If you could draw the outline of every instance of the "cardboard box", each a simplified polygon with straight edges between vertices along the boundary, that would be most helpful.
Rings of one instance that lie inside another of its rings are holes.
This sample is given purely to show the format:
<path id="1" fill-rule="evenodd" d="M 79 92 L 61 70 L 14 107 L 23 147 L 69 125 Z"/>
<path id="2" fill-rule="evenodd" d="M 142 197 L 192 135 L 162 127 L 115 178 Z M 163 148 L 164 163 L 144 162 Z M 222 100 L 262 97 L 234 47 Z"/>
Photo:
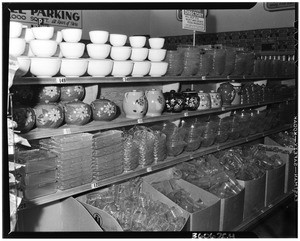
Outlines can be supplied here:
<path id="1" fill-rule="evenodd" d="M 88 232 L 103 231 L 95 221 L 86 210 L 78 201 L 71 197 L 61 201 L 59 201 L 44 205 L 42 205 L 28 209 L 23 210 L 18 212 L 18 218 L 17 231 L 32 232 L 62 232 L 66 231 L 71 232 Z"/>
<path id="2" fill-rule="evenodd" d="M 243 220 L 244 200 L 245 194 L 245 190 L 244 188 L 241 192 L 236 195 L 229 197 L 230 198 L 221 199 L 220 221 L 220 231 L 230 231 L 232 230 L 240 224 Z"/>
<path id="3" fill-rule="evenodd" d="M 188 192 L 195 201 L 201 199 L 207 207 L 207 208 L 194 213 L 189 213 L 189 219 L 186 226 L 187 231 L 218 231 L 220 223 L 220 199 L 214 195 L 192 184 L 180 179 L 181 180 L 176 180 L 176 184 Z M 151 175 L 148 175 L 143 178 L 146 182 L 150 183 L 168 180 L 172 179 L 172 169 L 167 169 L 167 170 L 155 173 Z"/>
<path id="4" fill-rule="evenodd" d="M 243 220 L 244 220 L 252 216 L 257 215 L 257 214 L 260 210 L 264 208 L 265 204 L 265 194 L 266 178 L 266 174 L 265 174 L 259 178 L 252 180 L 246 181 L 238 180 L 238 181 L 242 187 L 244 187 L 245 191 L 244 204 L 243 216 Z"/>
<path id="5" fill-rule="evenodd" d="M 86 209 L 90 214 L 97 222 L 100 227 L 105 231 L 123 231 L 122 227 L 120 225 L 116 219 L 104 211 L 100 210 L 100 209 L 90 205 L 86 203 L 87 199 L 86 195 L 83 195 L 76 198 Z M 157 201 L 164 203 L 170 207 L 175 206 L 176 209 L 180 209 L 180 211 L 185 219 L 188 220 L 189 214 L 162 194 L 156 190 L 149 184 L 145 182 L 143 182 L 141 187 L 141 191 L 147 193 L 149 193 L 152 199 L 152 200 Z M 107 188 L 106 189 L 102 189 L 101 191 L 106 192 Z M 186 225 L 185 223 L 184 228 Z"/>
<path id="6" fill-rule="evenodd" d="M 294 189 L 295 183 L 295 174 L 297 171 L 298 166 L 295 166 L 294 163 L 295 159 L 294 156 L 294 152 L 293 148 L 285 147 L 282 146 L 269 137 L 265 137 L 264 144 L 271 147 L 276 147 L 280 149 L 283 152 L 288 153 L 288 157 L 286 158 L 285 156 L 286 163 L 285 178 L 284 193 L 288 193 L 292 191 Z"/>

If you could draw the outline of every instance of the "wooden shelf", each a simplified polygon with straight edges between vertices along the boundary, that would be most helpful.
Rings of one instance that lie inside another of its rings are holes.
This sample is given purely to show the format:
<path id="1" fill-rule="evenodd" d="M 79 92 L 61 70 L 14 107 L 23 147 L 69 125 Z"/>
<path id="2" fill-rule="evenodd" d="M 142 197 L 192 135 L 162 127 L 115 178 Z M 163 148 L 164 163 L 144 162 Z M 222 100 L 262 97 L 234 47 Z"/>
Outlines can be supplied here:
<path id="1" fill-rule="evenodd" d="M 112 184 L 124 181 L 128 179 L 150 173 L 167 168 L 171 167 L 177 164 L 218 151 L 251 141 L 262 138 L 271 134 L 287 130 L 292 128 L 292 125 L 286 125 L 281 127 L 260 133 L 255 134 L 247 137 L 219 144 L 204 148 L 201 148 L 193 152 L 185 152 L 175 157 L 169 157 L 160 163 L 154 164 L 148 167 L 141 168 L 113 177 L 109 178 L 96 182 L 94 182 L 80 186 L 62 191 L 58 191 L 54 194 L 49 195 L 28 201 L 23 200 L 19 207 L 20 211 L 22 209 L 31 208 L 35 206 L 45 204 L 72 196 L 76 195 Z"/>
<path id="2" fill-rule="evenodd" d="M 266 79 L 273 80 L 292 79 L 296 76 L 284 76 L 276 77 L 264 76 L 260 77 L 246 76 L 225 76 L 219 77 L 211 76 L 213 77 L 205 76 L 174 76 L 152 77 L 148 76 L 144 77 L 93 77 L 89 76 L 75 77 L 70 77 L 59 76 L 55 77 L 44 78 L 32 77 L 15 77 L 13 85 L 46 85 L 69 84 L 104 84 L 137 83 L 152 83 L 157 82 L 161 83 L 178 82 L 197 82 L 201 83 L 210 82 L 233 81 L 251 81 L 262 80 Z"/>
<path id="3" fill-rule="evenodd" d="M 239 109 L 246 108 L 256 107 L 288 101 L 295 100 L 293 99 L 285 99 L 287 100 L 282 100 L 267 102 L 259 102 L 255 104 L 242 105 L 226 107 L 219 108 L 199 111 L 184 111 L 180 113 L 163 113 L 163 115 L 158 117 L 145 117 L 141 119 L 130 119 L 122 117 L 117 118 L 109 122 L 101 121 L 93 121 L 85 125 L 81 126 L 68 125 L 66 124 L 56 129 L 52 129 L 36 128 L 27 133 L 19 135 L 29 140 L 45 138 L 67 134 L 72 134 L 85 132 L 89 132 L 122 127 L 127 126 L 143 124 L 151 123 L 161 121 L 165 121 L 174 119 L 178 119 L 186 117 L 190 117 L 208 114 L 226 112 Z"/>

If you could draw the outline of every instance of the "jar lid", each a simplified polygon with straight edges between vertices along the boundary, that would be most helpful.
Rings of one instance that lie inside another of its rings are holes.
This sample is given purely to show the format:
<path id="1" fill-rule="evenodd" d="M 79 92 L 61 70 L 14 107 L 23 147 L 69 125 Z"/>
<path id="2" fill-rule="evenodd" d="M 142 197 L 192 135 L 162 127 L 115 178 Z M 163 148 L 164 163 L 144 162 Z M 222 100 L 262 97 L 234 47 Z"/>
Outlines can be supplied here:
<path id="1" fill-rule="evenodd" d="M 235 82 L 231 82 L 232 85 L 236 87 L 239 87 L 243 84 Z"/>

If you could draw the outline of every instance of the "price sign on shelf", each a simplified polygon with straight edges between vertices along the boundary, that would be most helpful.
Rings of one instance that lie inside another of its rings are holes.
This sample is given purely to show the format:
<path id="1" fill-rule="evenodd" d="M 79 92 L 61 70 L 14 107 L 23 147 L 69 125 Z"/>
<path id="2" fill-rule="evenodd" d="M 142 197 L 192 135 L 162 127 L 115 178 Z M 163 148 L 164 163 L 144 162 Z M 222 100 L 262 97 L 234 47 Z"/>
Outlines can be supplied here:
<path id="1" fill-rule="evenodd" d="M 182 28 L 195 31 L 206 32 L 206 20 L 207 10 L 202 10 L 182 10 Z"/>

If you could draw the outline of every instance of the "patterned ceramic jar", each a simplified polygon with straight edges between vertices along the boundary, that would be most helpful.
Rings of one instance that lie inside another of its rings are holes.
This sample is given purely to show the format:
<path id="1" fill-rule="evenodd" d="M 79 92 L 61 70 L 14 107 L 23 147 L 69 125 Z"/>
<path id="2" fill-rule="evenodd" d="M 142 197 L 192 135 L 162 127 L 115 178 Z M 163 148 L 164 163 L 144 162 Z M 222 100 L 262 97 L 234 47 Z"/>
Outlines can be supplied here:
<path id="1" fill-rule="evenodd" d="M 61 98 L 60 96 L 61 101 L 75 101 L 79 100 L 79 101 L 83 100 L 85 94 L 85 90 L 83 86 L 79 85 L 70 85 L 66 86 L 62 86 L 61 89 Z"/>
<path id="2" fill-rule="evenodd" d="M 36 126 L 40 128 L 57 128 L 63 123 L 64 119 L 64 114 L 63 110 L 58 104 L 54 103 L 41 103 L 34 107 L 34 109 L 36 117 Z"/>
<path id="3" fill-rule="evenodd" d="M 36 119 L 34 110 L 32 108 L 28 107 L 19 107 L 13 109 L 13 118 L 16 123 L 17 123 L 17 127 L 15 129 L 20 131 L 23 133 L 25 133 L 29 131 L 34 127 Z"/>
<path id="4" fill-rule="evenodd" d="M 221 108 L 222 104 L 222 101 L 220 93 L 216 92 L 213 90 L 211 90 L 210 94 L 209 92 L 211 103 L 211 108 Z"/>
<path id="5" fill-rule="evenodd" d="M 186 89 L 188 90 L 182 92 L 182 93 L 184 97 L 184 103 L 185 101 L 184 109 L 192 111 L 198 110 L 196 109 L 198 108 L 200 103 L 199 104 L 200 99 L 197 93 L 197 92 L 189 90 L 191 89 Z"/>
<path id="6" fill-rule="evenodd" d="M 148 104 L 147 100 L 143 91 L 139 91 L 133 90 L 133 91 L 125 93 L 123 101 L 123 111 L 125 112 L 126 118 L 135 119 L 143 118 L 147 111 L 148 105 Z"/>
<path id="7" fill-rule="evenodd" d="M 184 98 L 182 94 L 175 92 L 175 90 L 172 90 L 169 92 L 164 93 L 165 100 L 166 106 L 166 111 L 169 112 L 180 112 L 183 110 L 184 106 Z"/>
<path id="8" fill-rule="evenodd" d="M 61 91 L 59 86 L 43 86 L 39 91 L 38 98 L 39 102 L 47 103 L 52 102 L 56 102 L 60 97 Z"/>
<path id="9" fill-rule="evenodd" d="M 199 110 L 203 110 L 210 109 L 211 107 L 211 102 L 210 95 L 207 93 L 202 92 L 204 91 L 199 91 L 198 95 L 200 99 L 200 103 L 198 109 Z"/>
<path id="10" fill-rule="evenodd" d="M 90 121 L 92 112 L 91 111 L 91 107 L 87 104 L 83 102 L 79 101 L 73 101 L 64 104 L 65 120 L 66 123 L 72 125 L 84 125 L 88 123 Z"/>
<path id="11" fill-rule="evenodd" d="M 152 90 L 144 92 L 148 102 L 148 108 L 146 116 L 160 116 L 162 113 L 164 109 L 165 105 L 165 100 L 163 94 L 161 90 L 152 89 Z"/>
<path id="12" fill-rule="evenodd" d="M 228 82 L 226 83 L 222 83 L 218 89 L 218 91 L 221 95 L 222 103 L 222 105 L 226 107 L 227 106 L 231 106 L 231 104 L 235 96 L 236 92 L 233 86 L 233 85 Z"/>
<path id="13" fill-rule="evenodd" d="M 91 105 L 93 120 L 100 121 L 110 121 L 116 118 L 117 112 L 117 107 L 115 103 L 109 100 L 102 98 L 98 99 L 97 99 L 92 102 Z"/>

